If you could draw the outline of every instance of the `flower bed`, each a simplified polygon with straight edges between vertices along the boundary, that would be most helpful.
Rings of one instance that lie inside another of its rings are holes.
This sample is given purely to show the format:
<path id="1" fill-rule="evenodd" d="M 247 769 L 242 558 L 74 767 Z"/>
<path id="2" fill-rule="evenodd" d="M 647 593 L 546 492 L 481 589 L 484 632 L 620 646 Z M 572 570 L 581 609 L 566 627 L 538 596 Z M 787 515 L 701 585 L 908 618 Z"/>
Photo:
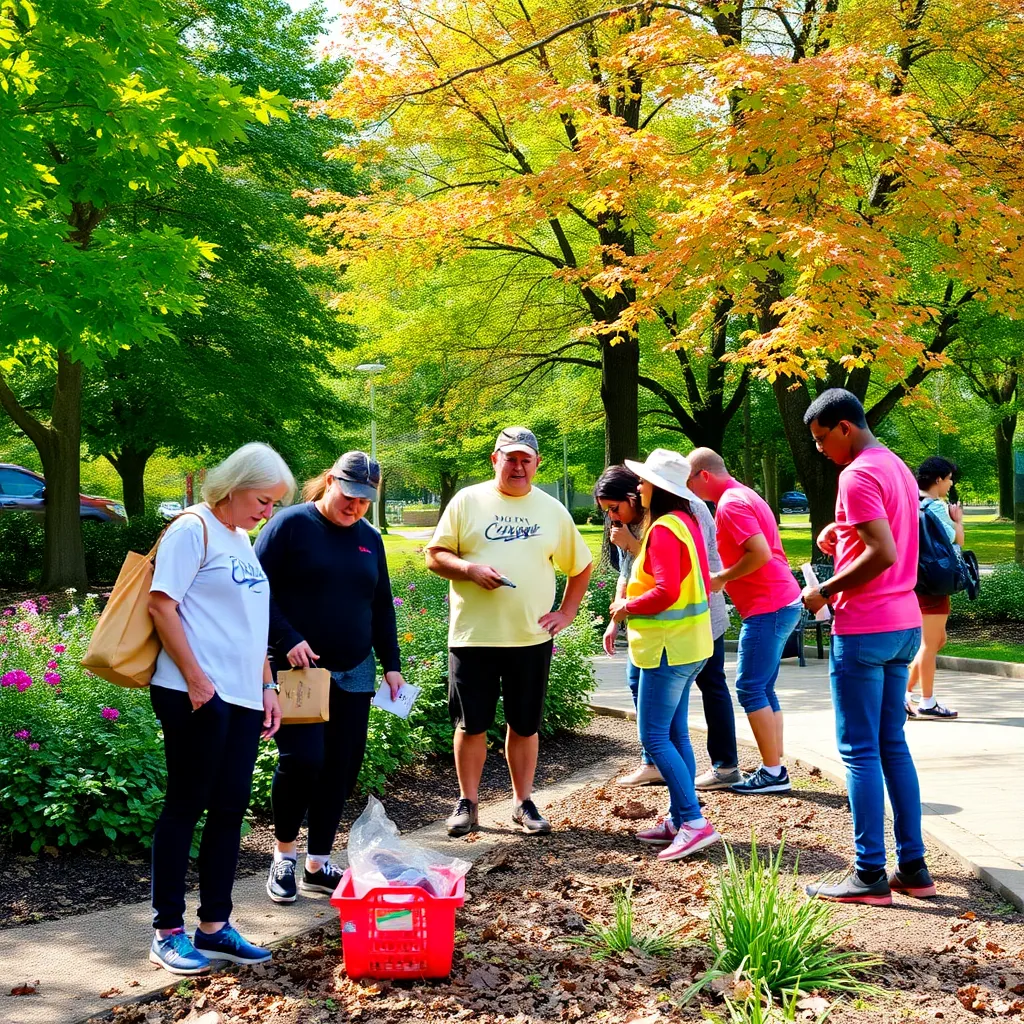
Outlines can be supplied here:
<path id="1" fill-rule="evenodd" d="M 0 613 L 0 822 L 16 846 L 34 851 L 83 844 L 147 846 L 162 800 L 165 772 L 161 735 L 146 690 L 120 689 L 86 672 L 79 666 L 99 614 L 98 597 L 69 591 L 58 598 L 29 599 Z M 451 753 L 452 732 L 447 709 L 447 583 L 423 570 L 402 569 L 392 580 L 405 678 L 423 689 L 408 721 L 374 709 L 360 785 L 364 791 L 382 793 L 396 770 L 428 755 Z M 588 601 L 573 624 L 557 638 L 547 699 L 543 734 L 583 727 L 590 719 L 588 701 L 595 682 L 589 658 L 599 649 L 599 637 Z M 253 807 L 267 809 L 277 749 L 272 742 L 261 744 L 253 786 Z M 505 732 L 500 713 L 492 738 L 499 742 Z"/>

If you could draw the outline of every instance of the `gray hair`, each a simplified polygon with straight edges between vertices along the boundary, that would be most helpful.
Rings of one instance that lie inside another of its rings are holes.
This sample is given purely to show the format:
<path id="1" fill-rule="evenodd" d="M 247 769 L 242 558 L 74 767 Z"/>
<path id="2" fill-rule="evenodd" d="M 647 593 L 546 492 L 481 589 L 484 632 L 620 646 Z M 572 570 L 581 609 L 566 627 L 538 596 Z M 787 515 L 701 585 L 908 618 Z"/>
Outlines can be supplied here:
<path id="1" fill-rule="evenodd" d="M 287 490 L 283 503 L 290 504 L 296 488 L 294 477 L 281 456 L 271 447 L 263 443 L 253 442 L 239 448 L 207 473 L 202 488 L 202 497 L 212 508 L 236 490 L 272 487 L 283 483 L 287 485 Z"/>

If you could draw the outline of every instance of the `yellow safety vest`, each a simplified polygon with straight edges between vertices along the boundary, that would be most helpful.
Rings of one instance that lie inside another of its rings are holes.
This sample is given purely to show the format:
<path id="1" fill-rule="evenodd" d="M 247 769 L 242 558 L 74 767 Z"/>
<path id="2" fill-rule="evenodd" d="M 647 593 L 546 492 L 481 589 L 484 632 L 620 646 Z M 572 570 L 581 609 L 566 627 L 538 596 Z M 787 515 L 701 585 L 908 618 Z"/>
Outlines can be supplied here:
<path id="1" fill-rule="evenodd" d="M 688 528 L 676 515 L 669 514 L 659 518 L 646 533 L 634 563 L 626 591 L 627 600 L 637 598 L 655 588 L 655 579 L 644 570 L 648 541 L 654 526 L 661 525 L 671 530 L 685 546 L 690 556 L 691 572 L 682 580 L 679 597 L 668 609 L 651 616 L 628 615 L 628 647 L 631 660 L 638 668 L 649 669 L 659 667 L 664 651 L 669 665 L 682 665 L 698 662 L 710 657 L 713 651 L 710 611 L 699 559 L 694 541 Z"/>

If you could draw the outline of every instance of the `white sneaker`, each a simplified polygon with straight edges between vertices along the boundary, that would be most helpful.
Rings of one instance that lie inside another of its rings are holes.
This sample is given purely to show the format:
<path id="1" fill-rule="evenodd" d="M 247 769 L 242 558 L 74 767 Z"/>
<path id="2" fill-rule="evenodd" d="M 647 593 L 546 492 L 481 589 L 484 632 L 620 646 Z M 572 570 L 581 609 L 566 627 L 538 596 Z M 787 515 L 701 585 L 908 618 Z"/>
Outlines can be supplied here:
<path id="1" fill-rule="evenodd" d="M 658 768 L 652 764 L 643 763 L 631 773 L 616 779 L 616 785 L 630 787 L 653 784 L 662 784 L 664 780 Z"/>

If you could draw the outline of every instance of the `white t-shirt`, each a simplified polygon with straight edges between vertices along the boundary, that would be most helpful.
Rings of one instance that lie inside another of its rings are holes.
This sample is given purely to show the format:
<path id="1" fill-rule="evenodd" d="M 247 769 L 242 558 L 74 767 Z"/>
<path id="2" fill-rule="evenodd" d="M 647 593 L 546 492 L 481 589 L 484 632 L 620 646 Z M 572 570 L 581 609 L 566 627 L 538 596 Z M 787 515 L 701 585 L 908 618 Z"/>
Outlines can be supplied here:
<path id="1" fill-rule="evenodd" d="M 190 648 L 222 700 L 237 705 L 262 711 L 263 666 L 267 654 L 270 588 L 245 530 L 227 528 L 204 503 L 186 509 L 202 516 L 207 526 L 208 544 L 204 560 L 203 526 L 196 515 L 182 515 L 170 525 L 158 547 L 151 592 L 163 592 L 178 602 L 178 610 Z M 185 679 L 165 649 L 160 651 L 151 684 L 187 693 Z"/>

